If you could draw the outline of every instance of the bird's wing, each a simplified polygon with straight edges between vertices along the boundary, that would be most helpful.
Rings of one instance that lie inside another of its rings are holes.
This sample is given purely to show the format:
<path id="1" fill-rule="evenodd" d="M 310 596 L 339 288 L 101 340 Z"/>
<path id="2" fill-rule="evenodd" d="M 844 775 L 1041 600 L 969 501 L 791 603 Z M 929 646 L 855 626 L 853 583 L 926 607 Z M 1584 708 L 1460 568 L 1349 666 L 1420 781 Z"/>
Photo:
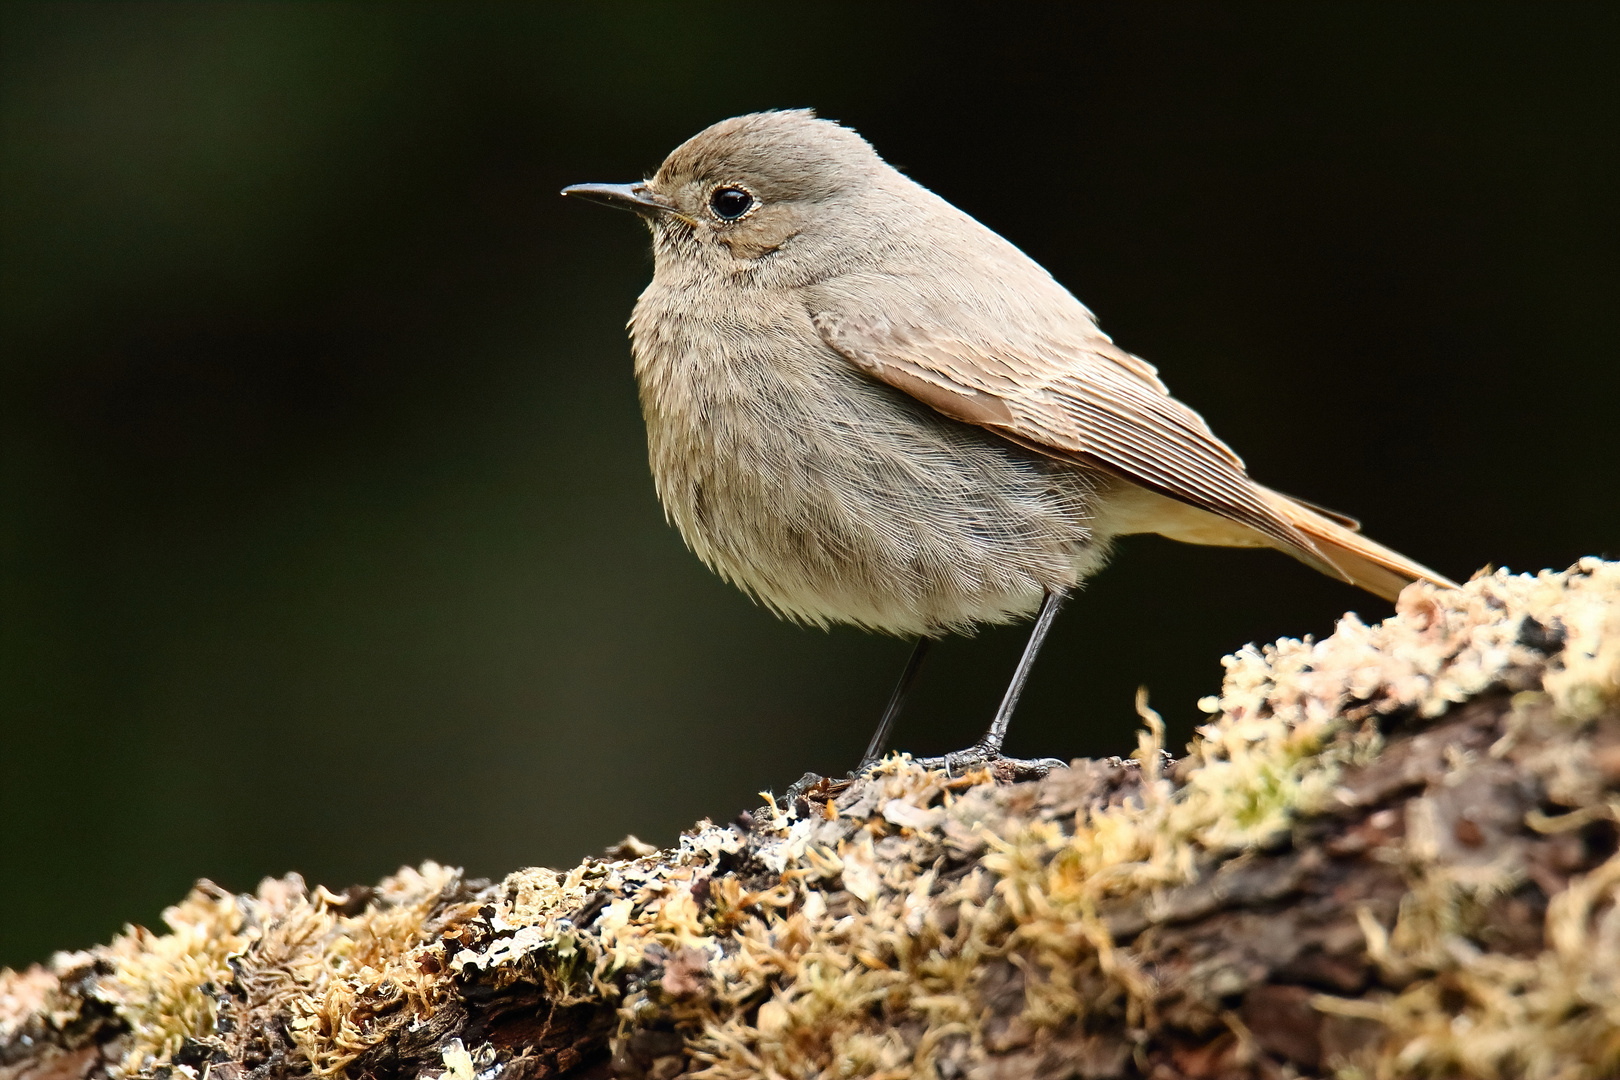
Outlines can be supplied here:
<path id="1" fill-rule="evenodd" d="M 1277 545 L 1315 564 L 1330 563 L 1306 533 L 1275 504 L 1276 495 L 1250 481 L 1241 459 L 1212 433 L 1199 414 L 1170 397 L 1151 366 L 1119 348 L 1093 327 L 1069 340 L 1026 334 L 1021 341 L 997 341 L 950 326 L 903 324 L 863 313 L 823 310 L 810 313 L 824 341 L 862 371 L 911 395 L 950 417 L 982 426 L 1040 452 L 1102 466 L 1135 483 L 1252 528 Z"/>
<path id="2" fill-rule="evenodd" d="M 1102 466 L 1132 482 L 1252 530 L 1229 536 L 1198 522 L 1170 521 L 1160 530 L 1173 537 L 1206 536 L 1196 542 L 1248 544 L 1259 538 L 1321 571 L 1391 600 L 1414 578 L 1455 588 L 1451 580 L 1357 533 L 1357 522 L 1275 492 L 1249 479 L 1241 459 L 1212 433 L 1199 414 L 1172 398 L 1150 364 L 1118 348 L 1087 319 L 1068 334 L 1004 334 L 964 333 L 936 316 L 898 326 L 883 317 L 828 305 L 810 314 L 824 341 L 858 368 L 957 420 L 976 424 L 1043 454 Z"/>

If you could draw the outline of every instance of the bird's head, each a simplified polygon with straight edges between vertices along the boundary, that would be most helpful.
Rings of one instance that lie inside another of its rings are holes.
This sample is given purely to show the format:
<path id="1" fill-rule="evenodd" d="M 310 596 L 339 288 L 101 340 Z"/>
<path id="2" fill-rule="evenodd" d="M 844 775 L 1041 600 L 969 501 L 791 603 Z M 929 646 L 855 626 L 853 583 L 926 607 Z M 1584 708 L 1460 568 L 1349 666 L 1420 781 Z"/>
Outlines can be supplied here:
<path id="1" fill-rule="evenodd" d="M 705 129 L 674 150 L 651 179 L 629 184 L 580 184 L 564 189 L 563 194 L 632 210 L 650 223 L 657 260 L 708 268 L 723 275 L 765 278 L 782 285 L 813 279 L 836 254 L 846 268 L 881 225 L 870 204 L 874 193 L 895 188 L 888 178 L 901 179 L 859 134 L 804 109 L 756 113 L 728 119 Z"/>

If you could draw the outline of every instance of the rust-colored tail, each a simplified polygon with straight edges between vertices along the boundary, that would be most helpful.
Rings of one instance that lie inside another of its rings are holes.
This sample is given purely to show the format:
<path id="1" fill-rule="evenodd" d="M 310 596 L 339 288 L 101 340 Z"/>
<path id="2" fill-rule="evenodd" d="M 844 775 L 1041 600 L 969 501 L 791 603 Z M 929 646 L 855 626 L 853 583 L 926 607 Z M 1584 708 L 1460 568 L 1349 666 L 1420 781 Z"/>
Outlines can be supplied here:
<path id="1" fill-rule="evenodd" d="M 1445 587 L 1456 588 L 1455 582 L 1331 519 L 1318 510 L 1282 494 L 1257 486 L 1273 505 L 1278 515 L 1310 540 L 1321 562 L 1308 553 L 1294 550 L 1288 552 L 1329 575 L 1340 577 L 1357 586 L 1392 601 L 1405 585 L 1414 580 L 1426 580 Z"/>

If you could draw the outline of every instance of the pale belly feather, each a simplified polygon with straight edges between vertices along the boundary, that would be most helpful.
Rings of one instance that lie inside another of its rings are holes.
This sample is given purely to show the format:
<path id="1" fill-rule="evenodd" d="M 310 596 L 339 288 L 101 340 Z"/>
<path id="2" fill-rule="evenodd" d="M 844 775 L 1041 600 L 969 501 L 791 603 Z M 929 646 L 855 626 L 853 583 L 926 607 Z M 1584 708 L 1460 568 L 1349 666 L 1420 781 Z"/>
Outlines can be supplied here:
<path id="1" fill-rule="evenodd" d="M 1115 483 L 1104 475 L 1050 460 L 948 418 L 863 375 L 806 331 L 809 317 L 788 307 L 753 325 L 723 317 L 700 329 L 679 317 L 650 318 L 644 307 L 661 299 L 650 287 L 633 318 L 637 371 L 658 495 L 686 542 L 709 566 L 783 616 L 812 624 L 851 623 L 898 635 L 938 634 L 1031 615 L 1048 588 L 1070 588 L 1102 565 L 1108 545 L 1093 541 L 1092 504 Z"/>

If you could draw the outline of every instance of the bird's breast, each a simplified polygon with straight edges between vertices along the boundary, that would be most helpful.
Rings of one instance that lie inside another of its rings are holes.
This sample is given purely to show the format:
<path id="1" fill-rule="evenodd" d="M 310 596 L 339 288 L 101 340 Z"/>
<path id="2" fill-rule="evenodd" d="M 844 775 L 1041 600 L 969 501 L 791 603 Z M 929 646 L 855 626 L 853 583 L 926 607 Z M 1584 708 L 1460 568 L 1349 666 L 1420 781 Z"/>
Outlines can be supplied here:
<path id="1" fill-rule="evenodd" d="M 899 634 L 933 633 L 1029 614 L 1047 587 L 1072 585 L 1102 557 L 1089 541 L 1090 502 L 1098 479 L 1072 467 L 1058 465 L 952 419 L 859 372 L 823 343 L 805 308 L 791 294 L 726 296 L 655 282 L 640 299 L 630 325 L 657 495 L 689 546 L 712 568 L 783 615 L 810 623 L 851 622 Z"/>

